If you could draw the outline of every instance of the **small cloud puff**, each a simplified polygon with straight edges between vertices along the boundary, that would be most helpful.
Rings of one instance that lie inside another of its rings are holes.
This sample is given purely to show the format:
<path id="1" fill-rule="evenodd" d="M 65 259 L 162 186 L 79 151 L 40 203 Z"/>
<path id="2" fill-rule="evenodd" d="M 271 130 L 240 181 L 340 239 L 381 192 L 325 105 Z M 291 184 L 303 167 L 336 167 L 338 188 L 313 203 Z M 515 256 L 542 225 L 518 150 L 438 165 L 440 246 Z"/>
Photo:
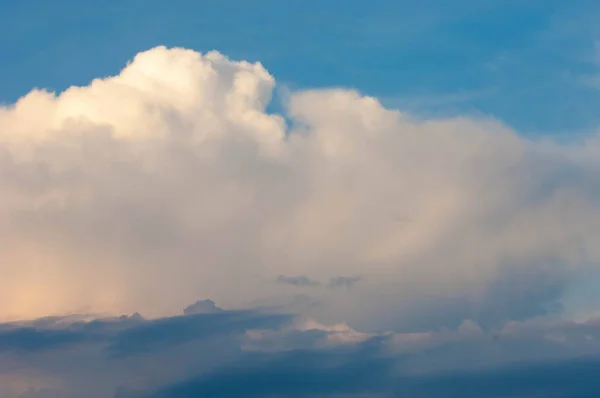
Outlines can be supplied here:
<path id="1" fill-rule="evenodd" d="M 218 307 L 217 307 L 215 303 L 209 299 L 204 300 L 199 300 L 189 306 L 185 307 L 183 311 L 184 315 L 205 314 L 216 313 L 221 312 L 224 310 Z"/>

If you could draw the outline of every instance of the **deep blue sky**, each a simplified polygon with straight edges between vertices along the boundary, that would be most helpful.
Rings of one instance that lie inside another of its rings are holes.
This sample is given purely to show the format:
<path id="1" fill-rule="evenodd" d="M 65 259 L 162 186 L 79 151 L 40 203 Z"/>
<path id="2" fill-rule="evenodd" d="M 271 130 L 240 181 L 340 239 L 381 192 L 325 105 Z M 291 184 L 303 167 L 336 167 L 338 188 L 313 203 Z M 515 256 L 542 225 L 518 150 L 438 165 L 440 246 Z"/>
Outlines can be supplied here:
<path id="1" fill-rule="evenodd" d="M 260 60 L 279 82 L 298 88 L 333 86 L 353 87 L 382 99 L 385 103 L 423 114 L 483 114 L 495 116 L 525 133 L 563 135 L 593 129 L 600 121 L 600 91 L 585 83 L 600 70 L 596 60 L 596 41 L 599 37 L 600 2 L 590 0 L 426 0 L 412 1 L 373 0 L 369 1 L 275 0 L 103 0 L 0 0 L 0 102 L 12 102 L 35 86 L 61 90 L 71 85 L 83 85 L 95 77 L 114 74 L 139 51 L 158 45 L 190 47 L 202 51 L 217 49 L 234 59 Z"/>

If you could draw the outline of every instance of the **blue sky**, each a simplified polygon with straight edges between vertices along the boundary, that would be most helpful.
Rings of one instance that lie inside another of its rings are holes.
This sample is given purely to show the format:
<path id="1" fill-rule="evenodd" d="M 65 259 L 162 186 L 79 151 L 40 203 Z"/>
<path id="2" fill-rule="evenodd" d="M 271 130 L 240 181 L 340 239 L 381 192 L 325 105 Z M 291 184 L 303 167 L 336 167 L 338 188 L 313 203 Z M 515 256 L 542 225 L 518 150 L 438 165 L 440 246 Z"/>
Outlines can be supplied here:
<path id="1" fill-rule="evenodd" d="M 600 92 L 584 81 L 598 72 L 596 41 L 599 36 L 597 18 L 600 13 L 600 6 L 596 1 L 527 0 L 491 1 L 460 0 L 449 2 L 442 0 L 410 1 L 285 1 L 267 0 L 251 1 L 131 0 L 87 1 L 1 0 L 0 5 L 0 100 L 11 103 L 35 86 L 61 90 L 71 85 L 85 85 L 94 77 L 116 74 L 133 54 L 159 44 L 188 47 L 201 51 L 216 49 L 235 59 L 259 60 L 283 84 L 301 88 L 331 86 L 354 87 L 393 106 L 428 115 L 481 114 L 496 117 L 526 134 L 551 134 L 563 137 L 595 128 L 599 121 Z"/>

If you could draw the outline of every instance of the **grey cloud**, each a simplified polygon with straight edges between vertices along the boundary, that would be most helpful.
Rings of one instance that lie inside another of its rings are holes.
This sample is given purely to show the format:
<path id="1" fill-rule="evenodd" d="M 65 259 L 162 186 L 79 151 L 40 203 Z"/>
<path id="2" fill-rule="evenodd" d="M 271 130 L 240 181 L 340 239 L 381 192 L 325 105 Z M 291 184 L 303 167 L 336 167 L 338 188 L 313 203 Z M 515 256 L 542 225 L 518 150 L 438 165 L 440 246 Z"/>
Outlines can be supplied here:
<path id="1" fill-rule="evenodd" d="M 220 369 L 208 375 L 173 385 L 148 395 L 153 398 L 209 396 L 217 398 L 238 396 L 253 397 L 275 397 L 279 396 L 294 397 L 365 396 L 369 394 L 379 394 L 390 390 L 390 385 L 393 381 L 393 361 L 388 358 L 378 357 L 359 347 L 351 350 L 343 349 L 316 351 L 294 351 L 269 355 L 261 354 L 243 357 L 241 362 L 231 367 Z"/>
<path id="2" fill-rule="evenodd" d="M 148 322 L 121 332 L 114 336 L 109 347 L 110 352 L 117 356 L 127 356 L 139 353 L 144 353 L 167 348 L 196 340 L 206 339 L 213 336 L 226 335 L 236 335 L 243 334 L 247 329 L 262 328 L 272 328 L 282 325 L 290 320 L 289 316 L 278 314 L 263 314 L 250 311 L 223 311 L 214 313 L 197 314 L 181 317 L 166 318 Z"/>
<path id="3" fill-rule="evenodd" d="M 311 287 L 320 286 L 320 283 L 318 281 L 312 280 L 305 276 L 286 276 L 280 275 L 276 281 L 282 284 L 286 284 L 299 287 Z"/>
<path id="4" fill-rule="evenodd" d="M 591 398 L 597 396 L 600 392 L 600 381 L 594 376 L 600 363 L 598 358 L 582 360 L 565 360 L 548 363 L 541 363 L 515 364 L 511 366 L 482 371 L 462 372 L 438 376 L 420 377 L 413 380 L 400 380 L 392 395 L 403 394 L 410 396 L 419 396 L 429 398 L 444 398 L 450 396 L 469 398 L 496 398 L 513 397 L 532 398 L 545 397 L 568 398 Z"/>
<path id="5" fill-rule="evenodd" d="M 328 287 L 333 289 L 343 287 L 350 287 L 354 285 L 362 279 L 361 277 L 345 277 L 339 276 L 341 277 L 336 277 L 331 279 L 328 284 Z"/>
<path id="6" fill-rule="evenodd" d="M 393 376 L 389 361 L 367 357 L 346 358 L 327 370 L 315 366 L 315 360 L 327 362 L 327 356 L 315 355 L 313 359 L 307 354 L 292 356 L 284 363 L 272 363 L 265 367 L 243 372 L 238 370 L 216 374 L 211 377 L 195 379 L 169 387 L 150 395 L 155 398 L 210 396 L 215 397 L 229 397 L 242 395 L 249 397 L 391 397 L 405 396 L 429 398 L 445 398 L 451 396 L 470 398 L 498 398 L 511 397 L 534 398 L 550 396 L 560 398 L 594 398 L 600 393 L 600 383 L 595 375 L 600 360 L 570 360 L 547 364 L 523 364 L 484 371 L 463 372 L 436 376 L 419 376 L 413 377 Z M 133 397 L 137 395 L 123 395 L 122 398 Z"/>
<path id="7" fill-rule="evenodd" d="M 552 259 L 548 259 L 541 264 L 532 264 L 527 267 L 515 266 L 508 266 L 504 268 L 502 273 L 492 282 L 486 290 L 486 295 L 473 310 L 471 316 L 481 324 L 487 326 L 498 326 L 498 322 L 503 319 L 524 320 L 540 316 L 553 315 L 560 312 L 562 308 L 560 301 L 571 279 L 574 275 L 563 268 Z"/>
<path id="8" fill-rule="evenodd" d="M 492 332 L 481 330 L 473 321 L 465 321 L 459 329 L 399 334 L 383 333 L 368 335 L 358 340 L 338 339 L 355 332 L 335 326 L 294 327 L 290 317 L 253 311 L 224 311 L 212 314 L 203 314 L 148 320 L 131 317 L 88 321 L 40 320 L 34 335 L 8 324 L 1 325 L 4 332 L 14 329 L 17 333 L 0 335 L 0 346 L 14 345 L 18 350 L 0 351 L 0 393 L 7 398 L 30 397 L 90 398 L 188 397 L 197 396 L 226 397 L 240 395 L 251 397 L 291 396 L 296 397 L 393 397 L 405 395 L 429 398 L 446 397 L 449 391 L 460 396 L 497 398 L 519 394 L 526 398 L 544 396 L 555 390 L 560 398 L 600 392 L 592 372 L 600 361 L 600 323 L 594 319 L 584 323 L 514 322 Z M 20 389 L 7 390 L 10 381 L 19 381 Z M 51 383 L 58 380 L 60 386 Z"/>
<path id="9" fill-rule="evenodd" d="M 282 396 L 299 397 L 386 397 L 409 396 L 428 398 L 440 398 L 449 396 L 495 398 L 514 396 L 529 398 L 552 396 L 563 398 L 593 397 L 600 392 L 600 384 L 595 376 L 595 369 L 600 363 L 599 358 L 581 359 L 562 358 L 543 362 L 527 360 L 518 362 L 508 361 L 500 365 L 478 367 L 477 365 L 464 369 L 412 373 L 401 371 L 416 363 L 415 357 L 391 357 L 380 350 L 378 338 L 353 347 L 322 350 L 299 350 L 274 354 L 258 353 L 242 356 L 239 362 L 204 375 L 163 387 L 152 393 L 147 392 L 123 394 L 122 398 L 149 396 L 154 398 L 207 396 L 216 397 L 246 396 L 251 397 L 278 397 Z M 460 356 L 460 346 L 456 351 L 446 352 L 446 360 L 457 363 L 470 360 Z M 440 359 L 432 355 L 430 362 Z M 428 356 L 426 351 L 420 355 Z"/>
<path id="10" fill-rule="evenodd" d="M 190 315 L 206 313 L 212 313 L 221 312 L 224 310 L 218 307 L 217 307 L 215 303 L 209 299 L 204 300 L 199 300 L 189 306 L 185 307 L 183 311 L 184 315 Z"/>
<path id="11" fill-rule="evenodd" d="M 25 352 L 30 352 L 39 351 L 80 343 L 84 341 L 85 336 L 77 332 L 69 330 L 50 330 L 42 331 L 32 328 L 17 328 L 13 330 L 5 330 L 0 333 L 0 353 L 8 351 Z"/>

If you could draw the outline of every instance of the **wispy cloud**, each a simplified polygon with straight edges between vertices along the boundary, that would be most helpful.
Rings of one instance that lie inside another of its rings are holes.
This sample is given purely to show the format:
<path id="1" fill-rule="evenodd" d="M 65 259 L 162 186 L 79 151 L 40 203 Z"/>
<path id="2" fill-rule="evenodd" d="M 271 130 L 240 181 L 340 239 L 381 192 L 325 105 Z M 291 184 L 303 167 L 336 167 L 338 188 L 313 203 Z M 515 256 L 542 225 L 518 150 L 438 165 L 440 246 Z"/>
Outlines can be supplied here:
<path id="1" fill-rule="evenodd" d="M 311 286 L 312 287 L 321 285 L 318 281 L 312 280 L 304 276 L 284 276 L 282 275 L 277 278 L 277 282 L 282 284 L 286 284 L 299 287 Z"/>
<path id="2" fill-rule="evenodd" d="M 362 278 L 357 276 L 351 277 L 343 277 L 339 276 L 341 277 L 336 277 L 331 279 L 328 284 L 328 287 L 333 289 L 341 287 L 350 287 L 359 282 Z"/>

